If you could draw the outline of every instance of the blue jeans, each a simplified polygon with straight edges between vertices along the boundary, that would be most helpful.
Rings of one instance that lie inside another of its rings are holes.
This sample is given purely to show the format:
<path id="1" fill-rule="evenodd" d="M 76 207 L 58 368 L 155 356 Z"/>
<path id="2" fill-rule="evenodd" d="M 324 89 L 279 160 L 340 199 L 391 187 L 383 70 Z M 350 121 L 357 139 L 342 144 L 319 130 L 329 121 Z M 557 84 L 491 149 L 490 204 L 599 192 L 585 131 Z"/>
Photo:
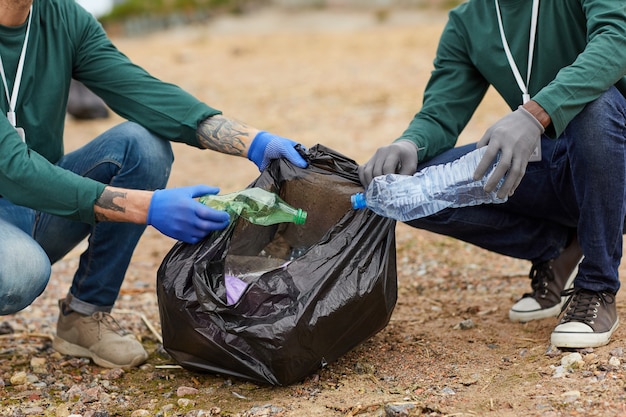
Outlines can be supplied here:
<path id="1" fill-rule="evenodd" d="M 12 204 L 6 198 L 0 198 L 0 301 L 0 315 L 16 313 L 29 305 L 43 292 L 50 276 L 52 265 L 80 243 L 87 236 L 88 246 L 81 258 L 69 292 L 70 308 L 84 314 L 91 314 L 97 311 L 110 311 L 118 295 L 133 252 L 146 226 L 137 224 L 104 222 L 91 225 L 66 219 Z M 165 188 L 174 158 L 170 143 L 156 136 L 137 124 L 126 122 L 111 129 L 79 149 L 64 156 L 57 162 L 58 166 L 109 185 L 122 188 L 151 190 Z"/>
<path id="2" fill-rule="evenodd" d="M 626 100 L 614 87 L 593 102 L 588 104 L 557 139 L 541 138 L 542 160 L 529 163 L 524 177 L 514 195 L 505 203 L 444 210 L 432 216 L 408 222 L 411 226 L 454 237 L 494 252 L 513 257 L 538 262 L 556 258 L 573 234 L 577 234 L 584 256 L 574 282 L 574 286 L 596 291 L 618 292 L 620 285 L 618 270 L 622 254 L 622 236 L 624 229 L 626 210 Z M 475 148 L 475 143 L 452 149 L 420 165 L 417 169 L 451 161 Z"/>

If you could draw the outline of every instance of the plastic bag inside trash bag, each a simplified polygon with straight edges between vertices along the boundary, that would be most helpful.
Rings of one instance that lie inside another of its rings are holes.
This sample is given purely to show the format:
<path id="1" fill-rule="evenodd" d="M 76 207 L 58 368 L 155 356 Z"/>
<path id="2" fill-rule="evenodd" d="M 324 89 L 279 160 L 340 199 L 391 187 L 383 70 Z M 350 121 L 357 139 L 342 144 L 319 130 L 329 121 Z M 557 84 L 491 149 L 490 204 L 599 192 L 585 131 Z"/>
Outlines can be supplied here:
<path id="1" fill-rule="evenodd" d="M 289 204 L 308 211 L 305 225 L 285 224 L 259 227 L 239 218 L 224 231 L 216 232 L 200 243 L 193 245 L 178 242 L 164 258 L 157 275 L 157 289 L 164 347 L 174 360 L 187 369 L 237 377 L 260 383 L 283 385 L 297 382 L 346 353 L 384 328 L 390 319 L 397 297 L 394 221 L 380 217 L 368 210 L 351 210 L 350 196 L 363 189 L 358 179 L 356 162 L 319 144 L 302 153 L 310 163 L 307 169 L 297 168 L 285 160 L 276 160 L 251 184 L 277 193 Z M 233 276 L 239 281 L 227 293 L 227 283 Z"/>

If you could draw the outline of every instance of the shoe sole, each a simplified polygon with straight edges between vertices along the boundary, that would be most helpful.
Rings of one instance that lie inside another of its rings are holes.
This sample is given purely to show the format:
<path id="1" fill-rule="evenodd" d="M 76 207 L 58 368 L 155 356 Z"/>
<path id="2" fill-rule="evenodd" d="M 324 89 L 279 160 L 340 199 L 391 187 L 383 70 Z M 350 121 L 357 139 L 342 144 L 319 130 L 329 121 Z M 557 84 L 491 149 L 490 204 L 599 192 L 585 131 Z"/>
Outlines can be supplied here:
<path id="1" fill-rule="evenodd" d="M 617 319 L 615 323 L 609 331 L 601 333 L 581 332 L 561 332 L 553 331 L 551 335 L 551 344 L 559 348 L 588 348 L 604 346 L 609 343 L 612 335 L 619 325 L 619 319 Z"/>
<path id="2" fill-rule="evenodd" d="M 95 354 L 91 351 L 83 347 L 66 341 L 55 335 L 52 345 L 56 351 L 64 355 L 90 358 L 96 364 L 105 368 L 114 368 L 129 369 L 137 366 L 146 361 L 146 358 L 143 354 L 136 357 L 128 364 L 122 365 L 113 363 L 102 358 Z"/>
<path id="3" fill-rule="evenodd" d="M 535 320 L 554 317 L 558 317 L 561 311 L 561 309 L 566 300 L 566 297 L 561 297 L 561 302 L 549 308 L 526 311 L 514 310 L 512 307 L 509 311 L 509 317 L 510 321 L 523 323 Z M 573 286 L 573 282 L 577 273 L 580 262 L 570 275 L 563 290 L 567 290 Z"/>
<path id="4" fill-rule="evenodd" d="M 564 303 L 564 298 L 563 296 L 561 302 L 552 307 L 544 309 L 540 309 L 528 311 L 509 310 L 509 317 L 510 321 L 523 323 L 535 320 L 554 317 L 558 316 Z"/>

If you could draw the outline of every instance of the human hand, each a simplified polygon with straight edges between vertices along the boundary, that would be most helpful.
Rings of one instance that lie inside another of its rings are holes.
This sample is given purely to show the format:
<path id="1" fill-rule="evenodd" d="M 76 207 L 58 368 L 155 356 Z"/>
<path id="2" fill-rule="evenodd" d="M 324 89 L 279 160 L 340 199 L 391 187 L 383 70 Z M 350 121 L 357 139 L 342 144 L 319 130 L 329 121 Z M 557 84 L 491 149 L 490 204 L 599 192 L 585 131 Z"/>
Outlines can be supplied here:
<path id="1" fill-rule="evenodd" d="M 540 142 L 540 138 L 545 129 L 534 116 L 521 106 L 516 110 L 503 117 L 488 129 L 477 145 L 478 148 L 488 146 L 487 150 L 484 155 L 474 173 L 474 179 L 477 180 L 483 177 L 499 153 L 499 161 L 484 187 L 486 192 L 492 192 L 503 177 L 507 177 L 497 193 L 498 198 L 504 198 L 512 195 L 520 183 L 525 173 L 528 162 L 533 152 Z"/>
<path id="2" fill-rule="evenodd" d="M 291 140 L 261 130 L 255 137 L 250 145 L 248 152 L 248 159 L 256 164 L 260 171 L 263 171 L 269 164 L 272 159 L 285 158 L 295 165 L 301 168 L 306 168 L 308 164 L 294 147 L 298 144 Z"/>
<path id="3" fill-rule="evenodd" d="M 226 212 L 213 209 L 205 206 L 193 198 L 209 194 L 215 194 L 219 192 L 219 188 L 200 185 L 162 190 L 156 190 L 153 194 L 148 212 L 147 223 L 169 237 L 189 243 L 197 243 L 213 231 L 223 229 L 229 224 L 230 216 Z"/>
<path id="4" fill-rule="evenodd" d="M 407 140 L 400 140 L 389 145 L 379 148 L 371 158 L 364 164 L 358 167 L 359 178 L 363 186 L 367 187 L 374 177 L 387 174 L 393 174 L 412 175 L 416 172 L 418 163 L 418 147 L 414 142 Z"/>

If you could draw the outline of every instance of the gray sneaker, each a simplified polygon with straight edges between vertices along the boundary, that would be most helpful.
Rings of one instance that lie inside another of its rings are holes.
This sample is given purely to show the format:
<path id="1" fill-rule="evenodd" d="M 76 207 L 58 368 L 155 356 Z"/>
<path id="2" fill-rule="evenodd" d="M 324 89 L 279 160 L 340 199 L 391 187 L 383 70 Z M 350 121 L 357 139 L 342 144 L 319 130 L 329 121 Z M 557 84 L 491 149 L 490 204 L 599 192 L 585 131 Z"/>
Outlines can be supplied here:
<path id="1" fill-rule="evenodd" d="M 577 271 L 577 267 L 582 258 L 582 251 L 576 238 L 561 253 L 556 259 L 536 264 L 532 266 L 530 273 L 532 292 L 524 294 L 511 308 L 509 312 L 510 321 L 522 322 L 558 316 L 565 301 L 565 297 L 560 296 L 562 291 L 571 288 Z"/>
<path id="2" fill-rule="evenodd" d="M 557 347 L 568 348 L 585 348 L 602 346 L 608 344 L 613 333 L 618 326 L 619 322 L 615 300 L 615 295 L 610 293 L 591 291 L 579 288 L 574 288 L 563 293 L 569 297 L 563 309 L 563 315 L 551 335 L 551 344 Z"/>
<path id="3" fill-rule="evenodd" d="M 59 303 L 60 311 L 57 327 L 57 333 L 53 341 L 53 348 L 60 353 L 66 355 L 91 358 L 97 365 L 107 368 L 121 368 L 126 369 L 140 365 L 147 359 L 148 355 L 136 337 L 121 327 L 117 321 L 108 313 L 98 312 L 88 316 L 72 311 L 64 313 L 64 303 L 61 299 Z"/>

